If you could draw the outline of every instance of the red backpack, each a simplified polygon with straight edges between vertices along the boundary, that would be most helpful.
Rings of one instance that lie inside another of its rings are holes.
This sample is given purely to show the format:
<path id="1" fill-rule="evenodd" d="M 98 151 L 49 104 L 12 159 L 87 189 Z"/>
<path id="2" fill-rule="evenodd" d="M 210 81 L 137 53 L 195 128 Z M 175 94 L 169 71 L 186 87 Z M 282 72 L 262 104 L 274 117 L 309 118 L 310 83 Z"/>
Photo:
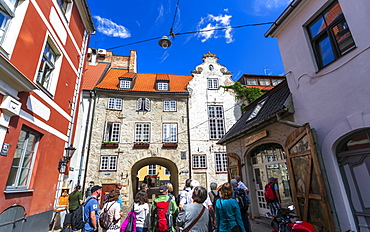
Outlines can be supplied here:
<path id="1" fill-rule="evenodd" d="M 156 224 L 155 222 L 156 231 L 164 232 L 171 231 L 172 227 L 172 216 L 170 212 L 171 198 L 170 196 L 167 202 L 156 202 L 155 205 L 156 206 L 155 213 L 155 218 Z"/>
<path id="2" fill-rule="evenodd" d="M 275 183 L 268 183 L 270 184 L 266 184 L 264 193 L 265 199 L 268 202 L 274 201 L 276 197 L 275 195 L 275 191 L 274 191 L 273 187 Z"/>

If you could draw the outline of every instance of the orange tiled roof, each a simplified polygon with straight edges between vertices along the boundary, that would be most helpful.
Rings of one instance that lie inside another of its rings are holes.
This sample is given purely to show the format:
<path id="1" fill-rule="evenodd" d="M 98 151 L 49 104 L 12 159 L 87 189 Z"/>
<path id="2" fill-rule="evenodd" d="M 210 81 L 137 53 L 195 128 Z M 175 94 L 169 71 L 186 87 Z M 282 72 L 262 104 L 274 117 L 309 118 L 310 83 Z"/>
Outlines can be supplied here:
<path id="1" fill-rule="evenodd" d="M 95 86 L 103 74 L 104 70 L 107 68 L 108 64 L 109 63 L 99 63 L 95 66 L 87 65 L 84 74 L 82 81 L 82 89 L 87 90 L 92 90 Z"/>
<path id="2" fill-rule="evenodd" d="M 126 73 L 125 74 L 126 70 L 111 68 L 107 73 L 103 79 L 95 88 L 105 89 L 125 91 L 152 92 L 160 92 L 179 93 L 186 92 L 186 89 L 189 82 L 193 77 L 188 75 L 159 74 L 141 73 Z M 133 78 L 133 85 L 132 89 L 122 89 L 118 88 L 119 84 L 119 77 L 124 78 Z M 169 80 L 169 91 L 162 91 L 156 90 L 156 80 Z"/>
<path id="3" fill-rule="evenodd" d="M 267 86 L 253 85 L 242 85 L 245 87 L 253 87 L 261 89 L 262 91 L 269 90 L 273 89 L 275 86 Z"/>

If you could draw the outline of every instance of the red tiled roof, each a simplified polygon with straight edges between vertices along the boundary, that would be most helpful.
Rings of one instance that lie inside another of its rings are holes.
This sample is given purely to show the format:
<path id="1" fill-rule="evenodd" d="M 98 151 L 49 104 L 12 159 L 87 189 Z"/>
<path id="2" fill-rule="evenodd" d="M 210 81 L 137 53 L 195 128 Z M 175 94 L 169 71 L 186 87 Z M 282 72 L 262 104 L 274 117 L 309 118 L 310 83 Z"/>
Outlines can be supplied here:
<path id="1" fill-rule="evenodd" d="M 245 87 L 253 87 L 261 89 L 262 91 L 269 90 L 273 89 L 275 86 L 266 86 L 252 85 L 242 85 Z"/>
<path id="2" fill-rule="evenodd" d="M 82 89 L 87 90 L 92 90 L 95 86 L 103 74 L 104 71 L 108 65 L 108 63 L 99 63 L 95 66 L 87 65 L 83 76 L 82 83 Z"/>
<path id="3" fill-rule="evenodd" d="M 126 73 L 125 74 L 126 70 L 118 69 L 110 69 L 107 73 L 103 79 L 95 88 L 105 89 L 125 91 L 152 92 L 160 92 L 179 93 L 186 92 L 185 90 L 189 82 L 193 77 L 186 75 L 159 74 L 139 73 Z M 119 77 L 126 78 L 135 77 L 133 80 L 133 89 L 122 89 L 118 88 L 119 84 Z M 156 80 L 169 80 L 169 91 L 162 91 L 156 90 Z"/>

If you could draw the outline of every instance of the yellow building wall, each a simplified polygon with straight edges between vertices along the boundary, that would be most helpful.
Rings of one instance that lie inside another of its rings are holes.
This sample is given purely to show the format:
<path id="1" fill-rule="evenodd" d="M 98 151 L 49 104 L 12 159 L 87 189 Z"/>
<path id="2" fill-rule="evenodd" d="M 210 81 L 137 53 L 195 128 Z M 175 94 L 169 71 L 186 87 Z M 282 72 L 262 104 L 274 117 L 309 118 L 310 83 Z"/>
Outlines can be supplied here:
<path id="1" fill-rule="evenodd" d="M 166 175 L 165 172 L 166 168 L 162 166 L 158 165 L 156 167 L 157 174 L 160 178 L 160 181 L 170 180 L 170 175 Z M 148 175 L 148 166 L 144 166 L 146 167 L 141 168 L 138 173 L 139 181 L 143 181 L 145 176 Z"/>

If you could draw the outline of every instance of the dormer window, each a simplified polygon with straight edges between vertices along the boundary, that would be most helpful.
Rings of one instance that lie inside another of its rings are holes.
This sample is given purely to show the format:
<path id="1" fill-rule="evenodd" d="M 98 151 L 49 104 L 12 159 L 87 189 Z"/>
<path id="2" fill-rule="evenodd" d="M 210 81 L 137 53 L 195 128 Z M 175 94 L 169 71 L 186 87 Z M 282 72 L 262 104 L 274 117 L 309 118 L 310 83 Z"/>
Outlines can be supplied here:
<path id="1" fill-rule="evenodd" d="M 157 90 L 163 91 L 167 91 L 169 90 L 168 83 L 169 82 L 157 82 Z"/>
<path id="2" fill-rule="evenodd" d="M 123 79 L 121 79 L 119 83 L 119 88 L 124 89 L 131 89 L 131 80 Z"/>
<path id="3" fill-rule="evenodd" d="M 208 89 L 212 89 L 215 90 L 215 89 L 217 90 L 219 86 L 218 85 L 218 79 L 216 78 L 209 78 L 208 81 Z"/>
<path id="4" fill-rule="evenodd" d="M 251 85 L 256 86 L 258 85 L 258 83 L 256 79 L 247 79 L 247 85 Z"/>
<path id="5" fill-rule="evenodd" d="M 256 117 L 259 112 L 263 106 L 267 99 L 268 98 L 265 98 L 256 105 L 253 111 L 250 115 L 247 120 L 248 121 Z"/>
<path id="6" fill-rule="evenodd" d="M 146 98 L 139 98 L 137 101 L 137 109 L 135 110 L 140 111 L 150 111 L 150 99 Z"/>

